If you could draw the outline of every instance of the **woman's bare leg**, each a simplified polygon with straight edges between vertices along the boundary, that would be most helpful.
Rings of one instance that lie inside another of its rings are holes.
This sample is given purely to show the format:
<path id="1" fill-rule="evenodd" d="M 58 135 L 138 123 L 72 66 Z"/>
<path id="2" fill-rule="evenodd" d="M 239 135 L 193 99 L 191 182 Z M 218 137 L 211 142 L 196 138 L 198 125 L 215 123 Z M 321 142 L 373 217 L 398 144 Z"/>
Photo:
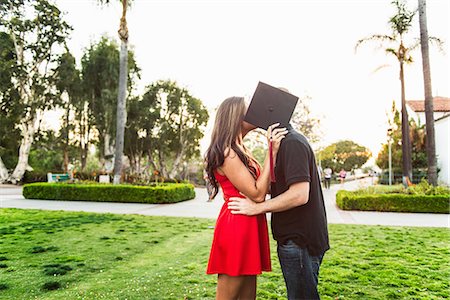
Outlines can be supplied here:
<path id="1" fill-rule="evenodd" d="M 239 295 L 239 300 L 252 300 L 256 299 L 257 275 L 248 275 L 250 276 L 245 276 L 244 283 L 241 288 Z"/>
<path id="2" fill-rule="evenodd" d="M 239 294 L 244 284 L 245 276 L 231 276 L 224 274 L 219 274 L 218 279 L 216 297 L 217 300 L 235 300 L 239 299 Z"/>

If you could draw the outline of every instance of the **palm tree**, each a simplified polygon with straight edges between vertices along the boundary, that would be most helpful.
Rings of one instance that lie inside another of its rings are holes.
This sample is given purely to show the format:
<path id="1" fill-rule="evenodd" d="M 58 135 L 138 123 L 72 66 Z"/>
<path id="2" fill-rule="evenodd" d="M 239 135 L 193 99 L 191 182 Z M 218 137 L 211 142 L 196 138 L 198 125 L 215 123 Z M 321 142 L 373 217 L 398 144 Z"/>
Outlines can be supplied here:
<path id="1" fill-rule="evenodd" d="M 412 56 L 409 54 L 420 45 L 420 41 L 416 41 L 410 45 L 405 45 L 404 37 L 409 31 L 413 24 L 413 19 L 417 11 L 415 10 L 410 10 L 407 8 L 404 0 L 394 0 L 390 3 L 394 5 L 397 11 L 395 15 L 388 22 L 392 30 L 392 34 L 390 35 L 375 34 L 363 39 L 359 40 L 356 45 L 356 49 L 361 45 L 367 42 L 377 42 L 381 43 L 381 46 L 387 44 L 386 53 L 394 56 L 398 60 L 400 70 L 399 75 L 401 86 L 401 103 L 402 125 L 402 153 L 403 175 L 403 181 L 405 185 L 412 176 L 411 147 L 409 131 L 408 114 L 406 108 L 405 83 L 404 76 L 404 66 L 413 62 Z M 430 37 L 429 39 L 440 42 L 438 39 Z"/>
<path id="2" fill-rule="evenodd" d="M 120 26 L 118 32 L 121 42 L 120 58 L 119 81 L 119 86 L 117 107 L 116 130 L 114 169 L 114 184 L 119 184 L 121 180 L 122 166 L 124 142 L 124 135 L 126 120 L 126 99 L 127 85 L 128 63 L 128 31 L 126 18 L 126 14 L 129 1 L 125 0 L 120 0 L 122 4 L 122 15 L 120 21 Z M 101 3 L 109 4 L 110 0 L 97 0 Z"/>
<path id="3" fill-rule="evenodd" d="M 426 147 L 427 151 L 428 175 L 428 182 L 433 185 L 437 185 L 437 174 L 435 140 L 433 108 L 433 102 L 431 81 L 429 57 L 429 47 L 428 43 L 429 39 L 428 35 L 426 13 L 426 0 L 418 0 L 419 6 L 420 39 L 421 43 L 422 60 L 424 85 L 425 99 L 426 130 L 426 139 L 427 143 Z"/>

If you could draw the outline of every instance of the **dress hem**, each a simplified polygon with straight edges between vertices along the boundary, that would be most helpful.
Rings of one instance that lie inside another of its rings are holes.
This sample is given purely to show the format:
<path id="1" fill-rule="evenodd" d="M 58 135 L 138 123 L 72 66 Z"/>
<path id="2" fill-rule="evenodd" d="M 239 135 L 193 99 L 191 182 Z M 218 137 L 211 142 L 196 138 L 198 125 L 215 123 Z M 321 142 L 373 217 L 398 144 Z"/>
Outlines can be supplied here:
<path id="1" fill-rule="evenodd" d="M 238 273 L 232 273 L 216 271 L 207 271 L 206 274 L 208 275 L 221 274 L 225 274 L 229 276 L 246 276 L 257 275 L 261 275 L 263 271 L 264 272 L 270 272 L 273 270 L 271 269 L 264 269 L 260 272 L 247 272 L 236 274 Z"/>

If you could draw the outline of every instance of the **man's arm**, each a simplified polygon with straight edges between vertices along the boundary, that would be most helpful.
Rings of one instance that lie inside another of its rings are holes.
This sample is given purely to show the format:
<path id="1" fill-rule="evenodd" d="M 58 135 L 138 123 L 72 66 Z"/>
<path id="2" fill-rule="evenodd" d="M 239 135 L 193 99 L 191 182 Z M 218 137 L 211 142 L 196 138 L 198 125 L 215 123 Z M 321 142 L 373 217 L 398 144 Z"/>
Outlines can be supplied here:
<path id="1" fill-rule="evenodd" d="M 227 207 L 230 209 L 232 214 L 255 215 L 270 212 L 279 212 L 291 209 L 292 208 L 306 204 L 308 202 L 309 196 L 310 182 L 299 182 L 291 184 L 287 191 L 268 201 L 257 203 L 248 198 L 231 197 Z"/>

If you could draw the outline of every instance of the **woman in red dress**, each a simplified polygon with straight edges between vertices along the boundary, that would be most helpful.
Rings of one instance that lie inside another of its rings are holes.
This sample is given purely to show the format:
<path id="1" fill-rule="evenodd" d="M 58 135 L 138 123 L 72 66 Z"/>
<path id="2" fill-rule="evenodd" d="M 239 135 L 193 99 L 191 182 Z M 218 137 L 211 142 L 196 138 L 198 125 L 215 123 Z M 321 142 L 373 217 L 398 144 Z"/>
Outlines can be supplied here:
<path id="1" fill-rule="evenodd" d="M 269 154 L 267 154 L 262 169 L 243 144 L 243 137 L 254 127 L 243 121 L 247 108 L 244 98 L 240 97 L 232 97 L 225 100 L 220 106 L 217 112 L 210 145 L 206 154 L 206 168 L 208 179 L 213 188 L 212 199 L 217 195 L 220 184 L 225 201 L 217 219 L 207 270 L 207 274 L 218 274 L 216 299 L 256 299 L 256 276 L 264 271 L 271 271 L 269 241 L 266 218 L 265 214 L 254 216 L 249 216 L 233 214 L 227 209 L 227 203 L 230 197 L 243 197 L 240 193 L 259 202 L 264 201 L 270 185 L 270 171 Z M 272 150 L 273 160 L 275 160 L 280 143 L 287 132 L 285 128 L 274 128 L 279 124 L 274 124 L 267 130 L 267 136 L 272 142 Z"/>

